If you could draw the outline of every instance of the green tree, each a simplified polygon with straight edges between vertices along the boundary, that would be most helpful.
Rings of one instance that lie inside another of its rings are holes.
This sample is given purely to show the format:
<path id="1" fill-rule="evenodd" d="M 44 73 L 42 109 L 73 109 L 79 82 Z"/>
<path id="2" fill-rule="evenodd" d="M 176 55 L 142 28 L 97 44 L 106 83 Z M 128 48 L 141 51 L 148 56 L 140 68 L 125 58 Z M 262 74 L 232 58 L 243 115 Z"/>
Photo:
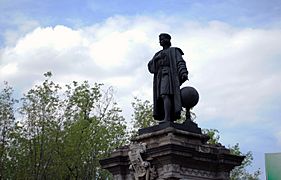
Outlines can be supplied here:
<path id="1" fill-rule="evenodd" d="M 127 141 L 127 132 L 124 118 L 121 114 L 121 110 L 114 100 L 114 93 L 112 87 L 103 91 L 102 84 L 98 84 L 90 85 L 87 81 L 80 83 L 74 82 L 63 87 L 51 81 L 52 74 L 47 72 L 43 83 L 35 86 L 23 95 L 19 104 L 19 112 L 20 122 L 14 123 L 14 116 L 12 110 L 13 103 L 16 102 L 12 98 L 12 89 L 7 87 L 1 93 L 0 105 L 1 111 L 1 134 L 5 136 L 4 144 L 1 143 L 1 178 L 6 179 L 105 179 L 110 178 L 109 173 L 101 169 L 99 162 L 100 159 L 108 156 L 113 149 L 122 145 Z M 10 128 L 12 133 L 7 133 Z"/>
<path id="2" fill-rule="evenodd" d="M 141 128 L 144 128 L 155 125 L 158 123 L 153 119 L 152 107 L 153 108 L 152 104 L 147 100 L 143 101 L 140 99 L 136 97 L 135 96 L 133 103 L 132 101 L 132 106 L 134 110 L 133 114 L 132 115 L 132 119 L 133 129 L 134 131 Z"/>
<path id="3" fill-rule="evenodd" d="M 105 179 L 109 174 L 107 173 L 99 167 L 99 160 L 109 155 L 112 150 L 122 145 L 126 142 L 126 127 L 124 121 L 124 117 L 120 116 L 121 110 L 114 101 L 112 87 L 103 92 L 101 89 L 102 84 L 96 84 L 92 87 L 90 87 L 89 83 L 86 81 L 79 85 L 76 81 L 71 85 L 67 85 L 65 122 L 63 134 L 64 140 L 62 144 L 56 147 L 63 147 L 57 151 L 61 159 L 64 163 L 64 168 L 63 172 L 67 172 L 65 177 L 71 177 L 77 179 Z"/>
<path id="4" fill-rule="evenodd" d="M 251 173 L 247 171 L 247 167 L 248 167 L 252 166 L 253 156 L 252 152 L 250 151 L 249 151 L 246 153 L 242 153 L 240 149 L 239 144 L 238 143 L 233 146 L 231 146 L 229 147 L 232 154 L 242 156 L 240 155 L 245 156 L 245 158 L 240 166 L 235 167 L 231 172 L 230 177 L 231 175 L 231 180 L 257 180 L 261 179 L 258 177 L 262 174 L 261 173 L 260 169 L 257 170 L 252 173 Z"/>
<path id="5" fill-rule="evenodd" d="M 14 106 L 17 101 L 12 97 L 13 93 L 13 89 L 9 86 L 7 82 L 4 82 L 4 87 L 0 92 L 0 179 L 4 179 L 8 176 L 11 164 L 11 162 L 9 158 L 10 154 L 10 145 L 12 141 L 12 135 L 14 131 L 15 121 L 14 110 Z"/>
<path id="6" fill-rule="evenodd" d="M 253 157 L 251 150 L 246 153 L 242 153 L 241 151 L 238 143 L 237 143 L 233 146 L 229 146 L 230 152 L 235 155 L 244 156 L 245 156 L 245 158 L 240 166 L 237 166 L 231 171 L 230 176 L 231 180 L 259 180 L 259 175 L 260 177 L 261 173 L 260 169 L 257 170 L 252 173 L 248 172 L 247 169 L 249 167 L 252 165 Z M 219 144 L 220 134 L 219 136 L 219 131 L 216 129 L 203 129 L 203 133 L 207 134 L 210 138 L 207 143 L 212 144 Z"/>
<path id="7" fill-rule="evenodd" d="M 59 91 L 61 87 L 48 79 L 50 79 L 52 75 L 50 72 L 44 74 L 46 78 L 42 85 L 37 85 L 33 88 L 28 91 L 21 100 L 22 104 L 20 111 L 23 118 L 22 137 L 21 145 L 25 151 L 22 155 L 24 163 L 22 167 L 18 167 L 22 170 L 20 171 L 21 177 L 37 179 L 46 179 L 51 172 L 54 160 L 56 162 L 56 155 L 54 152 L 54 146 L 51 146 L 59 139 L 56 135 L 60 127 L 59 127 L 61 120 L 60 98 Z"/>

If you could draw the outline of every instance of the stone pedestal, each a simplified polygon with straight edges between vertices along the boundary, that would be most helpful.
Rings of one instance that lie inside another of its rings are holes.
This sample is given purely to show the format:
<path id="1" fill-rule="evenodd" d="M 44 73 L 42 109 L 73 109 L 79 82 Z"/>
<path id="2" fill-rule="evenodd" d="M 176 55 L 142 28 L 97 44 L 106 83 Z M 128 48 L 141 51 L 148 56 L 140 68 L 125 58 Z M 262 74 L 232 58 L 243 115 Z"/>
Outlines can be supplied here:
<path id="1" fill-rule="evenodd" d="M 143 168 L 147 168 L 147 172 L 145 176 L 137 176 L 138 169 L 133 167 L 129 168 L 134 162 L 129 158 L 128 154 L 132 150 L 132 146 L 125 146 L 120 148 L 113 152 L 109 158 L 100 161 L 101 167 L 108 170 L 112 173 L 115 180 L 151 179 L 162 180 L 203 180 L 207 179 L 212 180 L 220 180 L 229 179 L 229 173 L 234 167 L 240 165 L 244 158 L 244 156 L 240 156 L 232 155 L 228 149 L 221 145 L 212 145 L 206 144 L 209 137 L 201 133 L 201 129 L 193 124 L 192 129 L 188 129 L 186 125 L 171 123 L 167 123 L 139 130 L 139 136 L 132 140 L 132 144 L 141 144 L 146 145 L 146 149 L 140 153 L 141 158 L 136 161 L 143 161 L 147 164 Z"/>

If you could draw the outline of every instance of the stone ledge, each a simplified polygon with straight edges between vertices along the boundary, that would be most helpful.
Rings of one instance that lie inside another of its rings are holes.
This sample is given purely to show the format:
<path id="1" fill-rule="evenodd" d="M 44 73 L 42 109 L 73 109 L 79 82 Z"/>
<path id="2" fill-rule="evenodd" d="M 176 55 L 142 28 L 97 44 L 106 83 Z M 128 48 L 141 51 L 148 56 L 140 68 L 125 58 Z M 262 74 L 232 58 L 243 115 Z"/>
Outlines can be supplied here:
<path id="1" fill-rule="evenodd" d="M 133 139 L 131 140 L 134 141 L 141 141 L 147 139 L 155 138 L 167 135 L 167 134 L 172 133 L 172 134 L 184 137 L 188 139 L 195 139 L 200 140 L 201 143 L 204 144 L 209 140 L 209 136 L 206 135 L 201 133 L 195 133 L 187 131 L 180 129 L 176 128 L 178 127 L 169 126 L 169 127 L 162 129 L 158 129 L 157 131 L 149 132 L 142 134 L 141 134 Z M 141 130 L 140 128 L 139 132 Z"/>
<path id="2" fill-rule="evenodd" d="M 191 121 L 188 121 L 182 124 L 172 122 L 168 122 L 160 123 L 157 125 L 145 128 L 139 129 L 138 131 L 139 135 L 143 135 L 144 134 L 156 132 L 167 128 L 172 127 L 176 129 L 184 131 L 198 134 L 202 134 L 201 128 L 199 128 L 197 124 Z"/>

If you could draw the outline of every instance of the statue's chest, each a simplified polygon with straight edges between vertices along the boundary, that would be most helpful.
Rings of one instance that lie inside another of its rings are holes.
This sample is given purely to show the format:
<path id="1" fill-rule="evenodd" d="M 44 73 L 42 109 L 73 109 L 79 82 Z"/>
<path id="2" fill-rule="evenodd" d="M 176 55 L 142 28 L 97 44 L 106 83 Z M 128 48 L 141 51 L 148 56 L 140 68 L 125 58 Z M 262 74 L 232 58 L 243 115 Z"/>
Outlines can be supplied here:
<path id="1" fill-rule="evenodd" d="M 170 66 L 168 55 L 167 50 L 164 50 L 160 52 L 160 57 L 161 57 L 157 62 L 157 66 L 159 67 L 163 67 Z"/>

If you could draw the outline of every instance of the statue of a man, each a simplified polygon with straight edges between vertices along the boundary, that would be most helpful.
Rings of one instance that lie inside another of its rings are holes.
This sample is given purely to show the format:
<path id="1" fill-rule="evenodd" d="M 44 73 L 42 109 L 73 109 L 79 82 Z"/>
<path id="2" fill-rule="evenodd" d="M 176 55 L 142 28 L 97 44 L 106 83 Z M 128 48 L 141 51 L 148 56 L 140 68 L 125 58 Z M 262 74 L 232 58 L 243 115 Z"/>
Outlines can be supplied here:
<path id="1" fill-rule="evenodd" d="M 182 107 L 180 93 L 180 87 L 182 83 L 188 80 L 188 73 L 185 62 L 182 56 L 184 54 L 180 48 L 171 47 L 171 36 L 166 33 L 161 33 L 159 36 L 159 41 L 163 49 L 155 54 L 153 58 L 149 61 L 148 65 L 148 69 L 150 73 L 154 74 L 153 85 L 153 115 L 154 119 L 158 120 L 162 120 L 164 122 L 172 122 L 180 118 Z"/>

